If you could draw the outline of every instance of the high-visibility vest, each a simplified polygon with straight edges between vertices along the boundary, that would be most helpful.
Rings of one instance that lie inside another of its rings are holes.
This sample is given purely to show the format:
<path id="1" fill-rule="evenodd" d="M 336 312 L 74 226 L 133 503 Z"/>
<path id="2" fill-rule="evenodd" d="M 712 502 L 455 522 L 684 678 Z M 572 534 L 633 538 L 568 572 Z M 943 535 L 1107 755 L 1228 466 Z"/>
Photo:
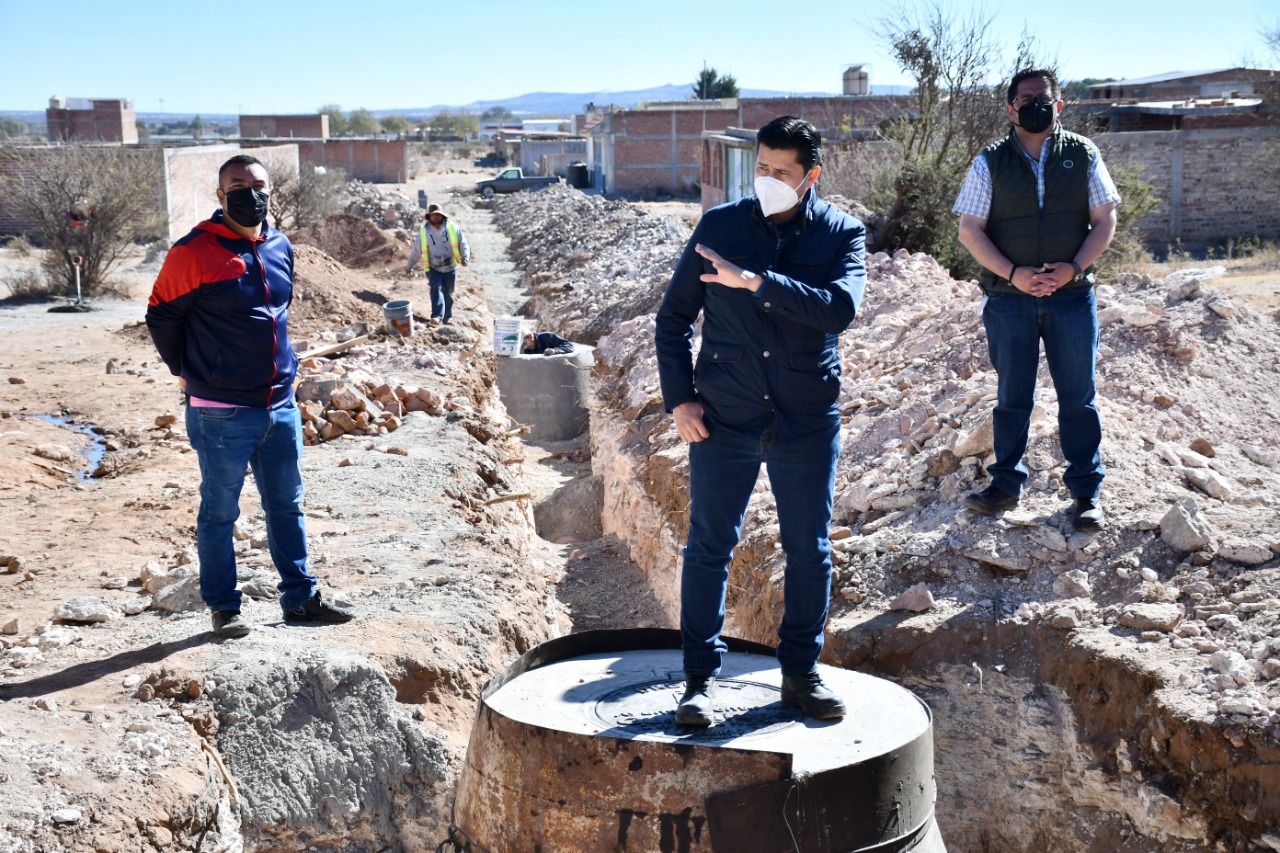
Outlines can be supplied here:
<path id="1" fill-rule="evenodd" d="M 449 240 L 455 265 L 462 265 L 462 260 L 458 228 L 450 221 L 446 219 L 445 224 L 445 230 Z M 420 244 L 421 254 L 424 270 L 430 270 L 430 262 L 429 239 L 425 222 L 420 228 Z"/>

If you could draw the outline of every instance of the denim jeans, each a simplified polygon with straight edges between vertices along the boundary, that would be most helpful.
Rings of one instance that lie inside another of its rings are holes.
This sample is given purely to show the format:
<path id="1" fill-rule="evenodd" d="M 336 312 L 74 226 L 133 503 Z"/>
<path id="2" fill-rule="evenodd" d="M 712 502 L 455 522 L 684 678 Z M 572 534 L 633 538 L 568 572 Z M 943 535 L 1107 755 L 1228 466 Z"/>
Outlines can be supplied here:
<path id="1" fill-rule="evenodd" d="M 744 427 L 728 427 L 708 418 L 709 438 L 689 445 L 691 502 L 690 527 L 681 576 L 681 628 L 685 672 L 690 675 L 717 675 L 726 646 L 720 636 L 724 625 L 728 565 L 739 538 L 743 516 L 763 462 L 767 469 L 777 508 L 781 542 L 786 557 L 783 618 L 779 630 L 778 658 L 784 675 L 812 671 L 822 649 L 829 604 L 831 569 L 829 531 L 840 426 L 784 442 L 777 441 L 771 417 Z"/>
<path id="2" fill-rule="evenodd" d="M 1035 398 L 1040 345 L 1043 340 L 1046 360 L 1058 397 L 1058 420 L 1061 449 L 1068 464 L 1063 481 L 1075 498 L 1096 498 L 1105 473 L 1100 456 L 1101 423 L 1095 400 L 1096 386 L 1095 364 L 1099 339 L 1099 326 L 1093 288 L 1085 286 L 1058 290 L 1049 297 L 989 292 L 983 314 L 991 360 L 998 373 L 998 399 L 993 418 L 995 463 L 988 468 L 992 486 L 1018 497 L 1029 471 L 1021 461 L 1027 447 L 1030 421 Z"/>
<path id="3" fill-rule="evenodd" d="M 432 310 L 431 317 L 446 322 L 450 321 L 452 316 L 453 300 L 456 278 L 456 269 L 445 273 L 431 268 L 428 273 Z"/>
<path id="4" fill-rule="evenodd" d="M 280 604 L 285 611 L 297 608 L 313 595 L 318 581 L 307 570 L 308 557 L 302 501 L 304 492 L 301 476 L 302 437 L 300 414 L 293 402 L 275 409 L 187 407 L 186 422 L 190 441 L 197 454 L 202 478 L 197 533 L 201 597 L 211 610 L 240 610 L 241 592 L 237 589 L 232 527 L 239 516 L 239 500 L 248 466 L 252 470 L 265 514 L 269 552 L 280 576 Z"/>

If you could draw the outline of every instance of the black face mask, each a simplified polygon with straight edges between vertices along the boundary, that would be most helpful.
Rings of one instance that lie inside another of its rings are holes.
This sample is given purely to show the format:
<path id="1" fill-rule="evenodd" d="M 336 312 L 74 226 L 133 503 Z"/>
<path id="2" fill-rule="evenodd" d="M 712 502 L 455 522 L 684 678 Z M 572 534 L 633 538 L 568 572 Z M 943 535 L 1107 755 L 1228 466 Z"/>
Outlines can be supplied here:
<path id="1" fill-rule="evenodd" d="M 1030 134 L 1037 134 L 1043 132 L 1052 126 L 1056 113 L 1054 104 L 1036 100 L 1023 105 L 1018 110 L 1019 125 Z"/>
<path id="2" fill-rule="evenodd" d="M 254 228 L 262 224 L 266 219 L 269 203 L 269 193 L 253 187 L 245 187 L 224 192 L 225 203 L 224 208 L 226 214 L 237 224 L 247 228 Z"/>

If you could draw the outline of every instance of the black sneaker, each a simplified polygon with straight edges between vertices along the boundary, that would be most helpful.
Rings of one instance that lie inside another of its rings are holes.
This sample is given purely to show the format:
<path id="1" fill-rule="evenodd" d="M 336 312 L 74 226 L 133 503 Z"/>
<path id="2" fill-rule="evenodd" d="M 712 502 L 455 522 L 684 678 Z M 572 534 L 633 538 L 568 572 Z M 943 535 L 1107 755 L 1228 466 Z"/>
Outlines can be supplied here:
<path id="1" fill-rule="evenodd" d="M 685 681 L 686 687 L 677 707 L 675 715 L 676 724 L 680 726 L 705 727 L 712 725 L 713 721 L 714 696 L 716 679 L 712 676 L 695 676 L 687 675 Z"/>
<path id="2" fill-rule="evenodd" d="M 248 635 L 251 631 L 251 626 L 244 620 L 239 611 L 224 610 L 212 612 L 212 627 L 215 635 L 225 638 L 238 638 Z"/>
<path id="3" fill-rule="evenodd" d="M 1105 521 L 1105 512 L 1098 502 L 1097 498 L 1077 498 L 1072 517 L 1072 522 L 1075 530 L 1079 532 L 1097 532 L 1103 528 Z"/>
<path id="4" fill-rule="evenodd" d="M 991 516 L 1016 507 L 1019 502 L 1019 498 L 994 487 L 989 487 L 985 491 L 971 493 L 965 497 L 964 503 L 970 510 L 983 515 Z"/>
<path id="5" fill-rule="evenodd" d="M 783 703 L 800 707 L 807 716 L 820 720 L 837 719 L 844 717 L 846 713 L 846 706 L 838 696 L 824 685 L 818 672 L 814 671 L 796 675 L 783 675 L 781 697 Z"/>
<path id="6" fill-rule="evenodd" d="M 326 603 L 322 601 L 321 595 L 318 591 L 300 607 L 290 610 L 284 611 L 284 620 L 289 623 L 308 623 L 341 624 L 351 621 L 355 616 L 354 611 Z"/>

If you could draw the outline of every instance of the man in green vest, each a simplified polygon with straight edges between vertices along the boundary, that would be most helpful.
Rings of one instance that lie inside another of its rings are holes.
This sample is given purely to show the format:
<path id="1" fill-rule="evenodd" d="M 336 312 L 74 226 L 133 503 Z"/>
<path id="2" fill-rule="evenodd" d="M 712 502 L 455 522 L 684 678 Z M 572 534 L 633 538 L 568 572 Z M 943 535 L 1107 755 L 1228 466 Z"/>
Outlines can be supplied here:
<path id="1" fill-rule="evenodd" d="M 1095 401 L 1095 367 L 1099 334 L 1092 265 L 1109 245 L 1116 228 L 1115 208 L 1120 198 L 1095 145 L 1087 138 L 1066 131 L 1055 121 L 1064 105 L 1055 73 L 1044 69 L 1025 69 L 1014 76 L 1008 88 L 1006 114 L 1012 125 L 1009 135 L 982 150 L 965 179 L 953 210 L 960 215 L 959 240 L 985 269 L 979 280 L 984 292 L 983 316 L 991 360 L 998 374 L 998 400 L 993 416 L 995 462 L 987 468 L 992 481 L 986 490 L 968 495 L 964 504 L 977 513 L 991 516 L 1017 506 L 1029 471 L 1023 463 L 1035 393 L 1041 341 L 1058 399 L 1059 441 L 1068 466 L 1062 478 L 1074 499 L 1072 522 L 1077 531 L 1092 532 L 1101 529 L 1105 516 L 1099 498 L 1104 472 L 1100 456 L 1101 424 Z"/>
<path id="2" fill-rule="evenodd" d="M 411 250 L 405 271 L 411 273 L 420 261 L 429 281 L 432 309 L 431 320 L 433 324 L 447 324 L 451 322 L 457 266 L 469 266 L 470 253 L 468 243 L 460 228 L 450 221 L 439 205 L 433 203 L 428 206 L 427 212 Z"/>

